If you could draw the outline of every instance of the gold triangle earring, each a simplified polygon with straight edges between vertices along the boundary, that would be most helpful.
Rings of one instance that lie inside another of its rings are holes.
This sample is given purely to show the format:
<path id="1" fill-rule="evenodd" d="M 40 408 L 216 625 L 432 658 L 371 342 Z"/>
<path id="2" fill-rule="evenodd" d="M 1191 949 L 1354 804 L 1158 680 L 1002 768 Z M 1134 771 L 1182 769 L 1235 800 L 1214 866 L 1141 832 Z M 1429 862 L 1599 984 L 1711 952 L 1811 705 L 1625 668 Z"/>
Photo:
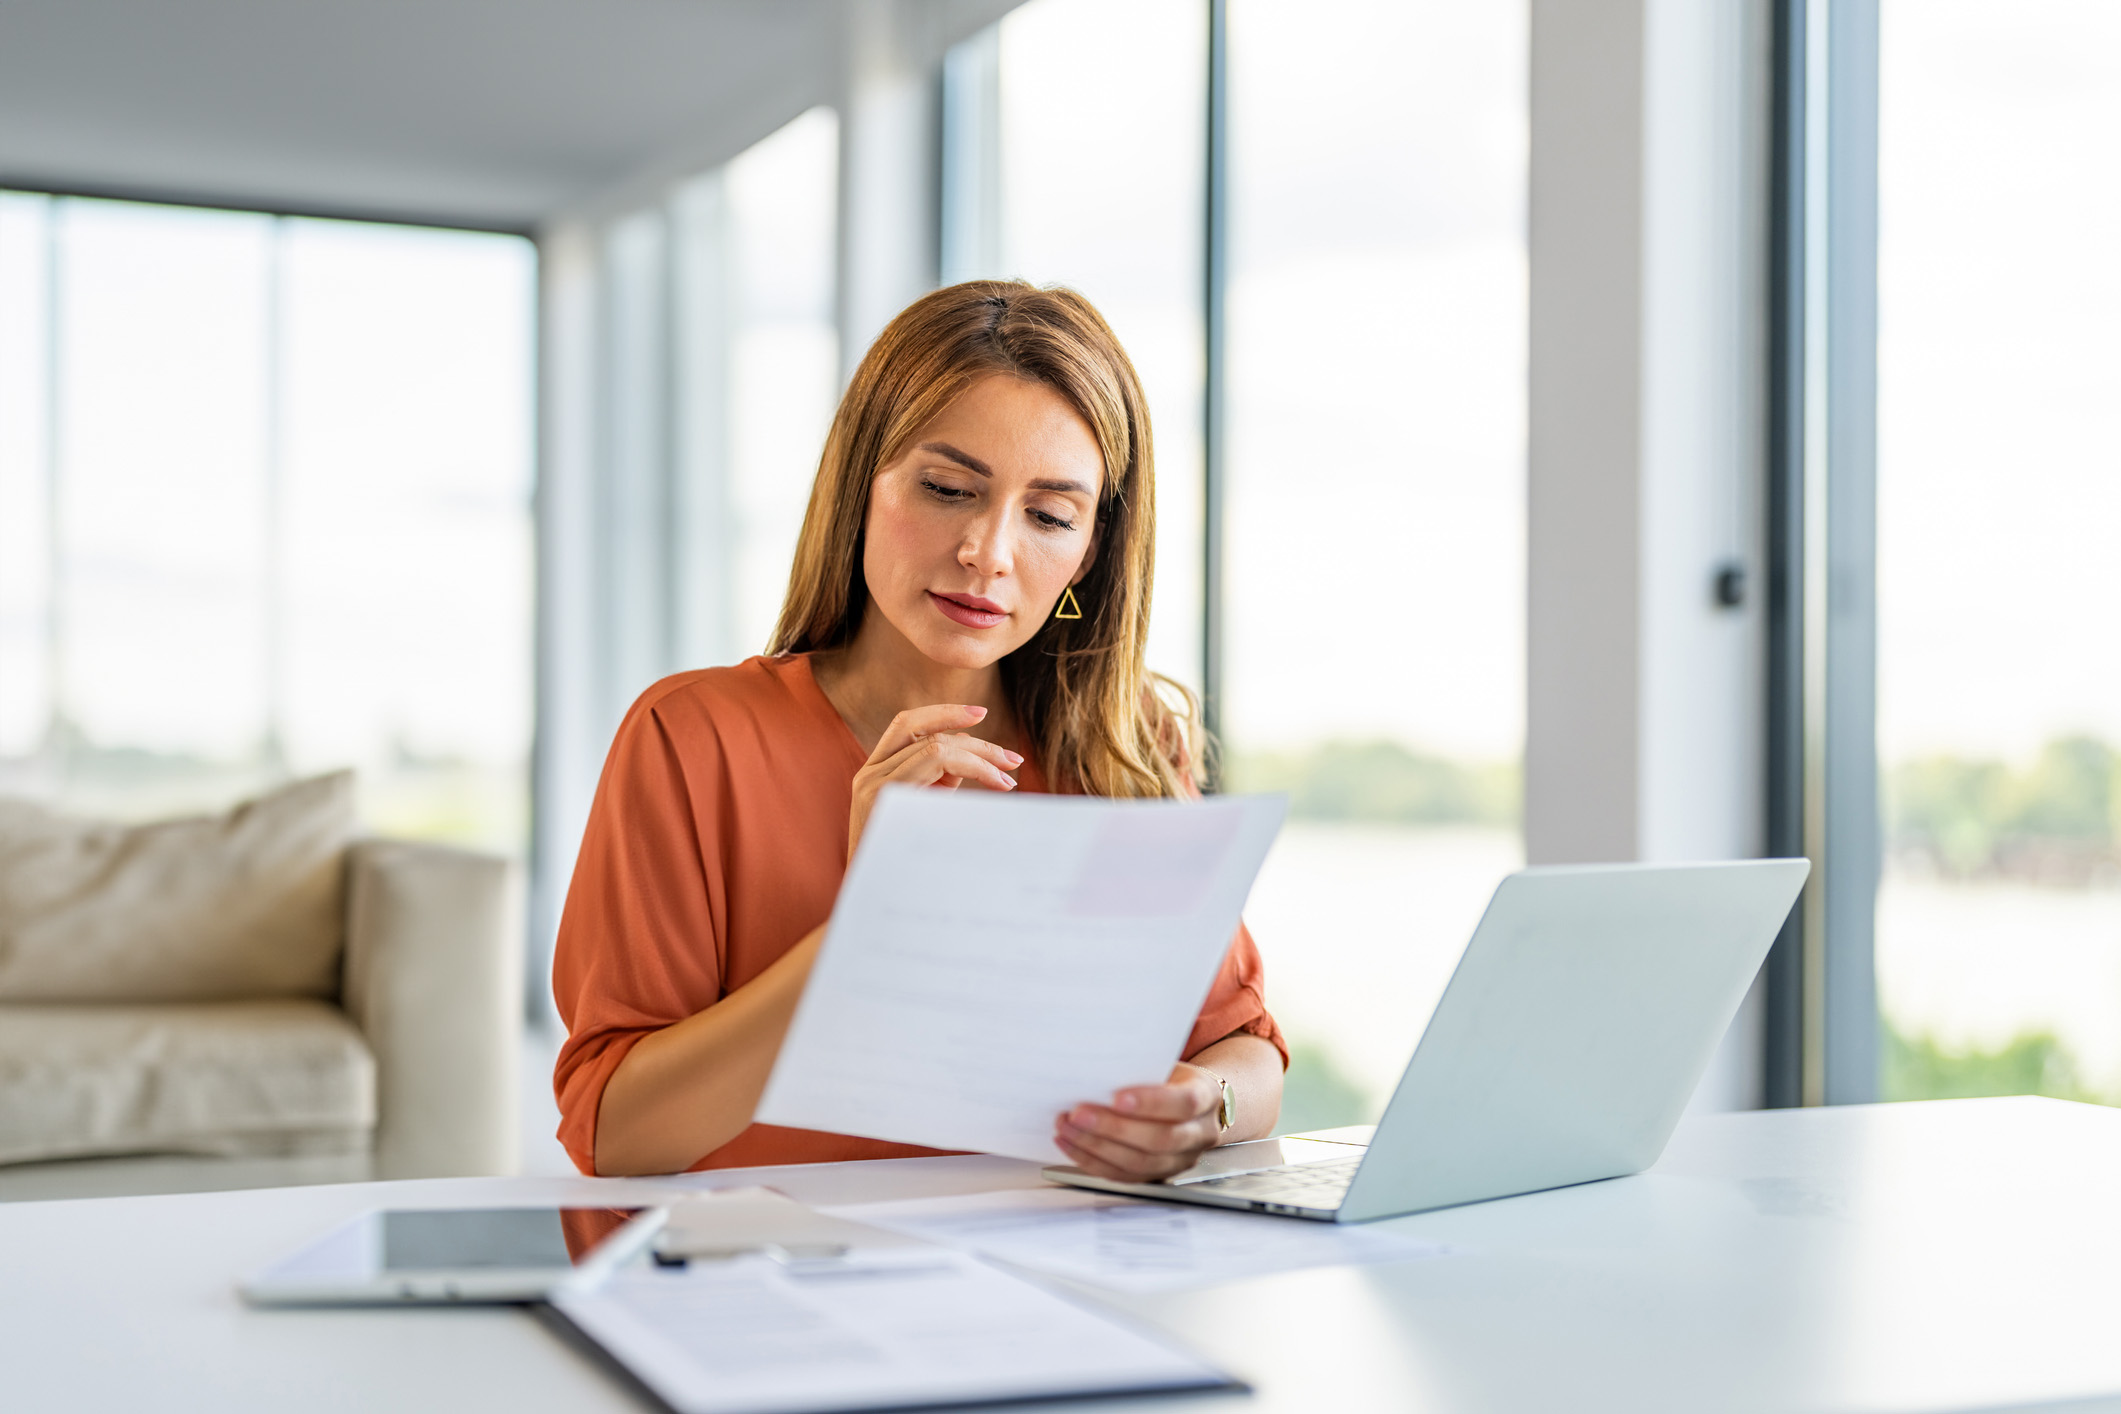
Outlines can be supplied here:
<path id="1" fill-rule="evenodd" d="M 1060 620 L 1078 620 L 1083 617 L 1080 607 L 1072 591 L 1072 586 L 1067 586 L 1064 590 L 1055 610 L 1053 617 Z"/>

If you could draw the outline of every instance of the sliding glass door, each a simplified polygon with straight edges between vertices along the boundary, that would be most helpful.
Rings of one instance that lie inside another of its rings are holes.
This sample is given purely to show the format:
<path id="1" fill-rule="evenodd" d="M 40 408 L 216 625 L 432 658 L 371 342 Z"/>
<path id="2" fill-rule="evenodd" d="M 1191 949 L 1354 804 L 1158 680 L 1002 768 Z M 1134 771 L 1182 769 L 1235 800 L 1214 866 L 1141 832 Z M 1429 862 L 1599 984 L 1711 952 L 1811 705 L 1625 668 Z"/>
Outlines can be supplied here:
<path id="1" fill-rule="evenodd" d="M 2032 1092 L 2121 1102 L 2121 337 L 2121 8 L 2098 0 L 1886 0 L 1881 31 L 1878 466 L 1878 729 L 1887 851 L 1876 913 L 1876 962 L 1884 1038 L 1881 1090 L 1888 1099 Z"/>

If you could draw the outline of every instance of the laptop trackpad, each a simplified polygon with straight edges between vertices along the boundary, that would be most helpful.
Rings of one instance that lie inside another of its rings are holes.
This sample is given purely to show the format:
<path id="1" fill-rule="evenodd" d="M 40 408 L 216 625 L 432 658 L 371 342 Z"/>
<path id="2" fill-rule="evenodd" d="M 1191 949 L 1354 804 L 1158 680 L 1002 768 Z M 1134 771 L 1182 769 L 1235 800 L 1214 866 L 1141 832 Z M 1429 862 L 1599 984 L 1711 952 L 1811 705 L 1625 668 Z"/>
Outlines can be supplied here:
<path id="1" fill-rule="evenodd" d="M 1292 1137 L 1285 1137 L 1222 1146 L 1209 1150 L 1195 1166 L 1165 1181 L 1168 1185 L 1179 1185 L 1290 1166 L 1335 1160 L 1346 1160 L 1359 1155 L 1364 1147 L 1358 1143 L 1334 1142 Z"/>

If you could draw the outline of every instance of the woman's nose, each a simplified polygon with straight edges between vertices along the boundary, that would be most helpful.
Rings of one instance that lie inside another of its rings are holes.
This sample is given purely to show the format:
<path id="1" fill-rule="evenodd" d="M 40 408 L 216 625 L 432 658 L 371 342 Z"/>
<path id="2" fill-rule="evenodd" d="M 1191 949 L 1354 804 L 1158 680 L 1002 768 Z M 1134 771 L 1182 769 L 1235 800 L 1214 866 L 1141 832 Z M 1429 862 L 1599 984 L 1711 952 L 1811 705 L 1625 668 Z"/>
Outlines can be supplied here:
<path id="1" fill-rule="evenodd" d="M 1007 574 L 1013 566 L 1013 546 L 1005 517 L 993 516 L 980 518 L 973 523 L 961 544 L 958 557 L 961 565 L 983 576 L 991 577 Z"/>

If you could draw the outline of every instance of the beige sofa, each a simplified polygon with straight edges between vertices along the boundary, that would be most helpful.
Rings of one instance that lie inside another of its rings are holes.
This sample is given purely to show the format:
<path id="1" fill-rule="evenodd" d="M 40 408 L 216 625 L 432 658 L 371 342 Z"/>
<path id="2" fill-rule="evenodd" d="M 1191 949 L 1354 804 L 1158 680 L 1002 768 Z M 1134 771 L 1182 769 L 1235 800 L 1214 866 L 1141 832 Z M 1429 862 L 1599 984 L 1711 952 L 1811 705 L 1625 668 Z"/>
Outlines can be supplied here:
<path id="1" fill-rule="evenodd" d="M 21 801 L 0 801 L 0 1200 L 512 1171 L 517 1163 L 522 969 L 516 883 L 507 862 L 441 846 L 356 839 L 349 773 L 297 783 L 221 816 L 129 826 L 74 820 Z"/>

